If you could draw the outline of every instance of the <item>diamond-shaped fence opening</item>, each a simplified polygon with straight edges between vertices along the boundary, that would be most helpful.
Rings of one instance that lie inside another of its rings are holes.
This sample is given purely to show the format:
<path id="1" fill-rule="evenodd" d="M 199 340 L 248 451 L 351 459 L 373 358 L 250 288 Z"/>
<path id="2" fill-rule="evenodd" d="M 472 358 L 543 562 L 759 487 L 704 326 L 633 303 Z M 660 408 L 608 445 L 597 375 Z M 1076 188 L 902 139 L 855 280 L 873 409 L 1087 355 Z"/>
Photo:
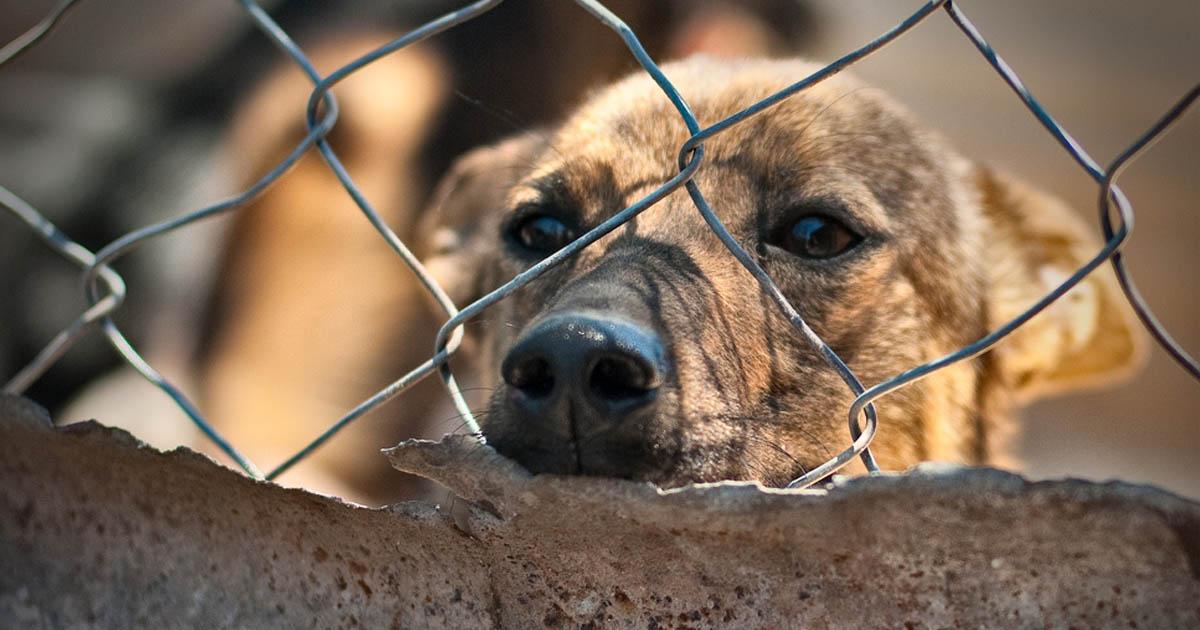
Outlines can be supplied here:
<path id="1" fill-rule="evenodd" d="M 470 432 L 482 438 L 479 427 L 460 390 L 447 361 L 459 348 L 464 323 L 679 189 L 684 188 L 700 214 L 731 254 L 747 269 L 796 330 L 821 355 L 856 397 L 848 411 L 847 446 L 839 454 L 793 481 L 791 487 L 807 487 L 859 457 L 869 470 L 878 470 L 869 447 L 879 428 L 874 406 L 881 398 L 934 372 L 987 351 L 1062 296 L 1100 266 L 1111 263 L 1130 306 L 1161 347 L 1185 370 L 1200 380 L 1200 366 L 1167 333 L 1140 296 L 1121 255 L 1134 216 L 1131 203 L 1114 182 L 1125 166 L 1177 122 L 1200 95 L 1200 84 L 1190 90 L 1146 132 L 1130 144 L 1108 167 L 1101 166 L 1046 111 L 956 4 L 948 0 L 931 0 L 877 38 L 774 94 L 722 120 L 705 125 L 696 119 L 687 103 L 641 45 L 636 34 L 618 17 L 596 0 L 575 0 L 588 14 L 615 32 L 644 71 L 652 77 L 692 135 L 674 155 L 662 155 L 662 160 L 676 160 L 679 172 L 641 199 L 483 297 L 459 309 L 426 271 L 418 260 L 362 194 L 325 138 L 338 122 L 338 106 L 329 90 L 342 80 L 384 56 L 473 19 L 495 8 L 502 0 L 481 0 L 447 13 L 323 76 L 314 68 L 299 45 L 254 1 L 238 0 L 249 20 L 310 79 L 313 88 L 307 103 L 307 134 L 284 158 L 241 194 L 180 216 L 127 233 L 94 252 L 76 243 L 25 201 L 0 186 L 0 203 L 58 252 L 80 268 L 88 308 L 46 345 L 34 360 L 6 382 L 3 392 L 21 394 L 85 336 L 102 334 L 128 364 L 172 399 L 210 439 L 249 475 L 270 480 L 299 463 L 352 422 L 437 371 Z M 942 11 L 980 53 L 1035 118 L 1099 188 L 1099 223 L 1106 240 L 1092 258 L 1021 314 L 972 343 L 938 359 L 911 368 L 866 389 L 854 373 L 809 326 L 760 265 L 726 229 L 693 177 L 705 167 L 704 142 L 839 72 L 889 44 Z M 428 360 L 350 410 L 289 459 L 263 470 L 247 459 L 212 426 L 182 392 L 144 360 L 112 318 L 126 299 L 125 282 L 109 265 L 147 241 L 244 207 L 312 150 L 318 153 L 378 234 L 404 262 L 441 307 L 445 317 Z M 41 23 L 0 49 L 0 68 L 45 37 L 78 0 L 64 0 Z"/>

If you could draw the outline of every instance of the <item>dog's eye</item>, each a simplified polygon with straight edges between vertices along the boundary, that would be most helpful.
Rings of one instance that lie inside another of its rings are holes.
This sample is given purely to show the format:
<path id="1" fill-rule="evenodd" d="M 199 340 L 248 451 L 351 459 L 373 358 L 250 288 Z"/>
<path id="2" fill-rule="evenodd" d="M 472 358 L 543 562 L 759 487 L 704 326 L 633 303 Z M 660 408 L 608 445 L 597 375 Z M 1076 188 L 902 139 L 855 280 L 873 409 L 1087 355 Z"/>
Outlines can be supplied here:
<path id="1" fill-rule="evenodd" d="M 515 223 L 511 229 L 511 235 L 524 248 L 540 254 L 547 255 L 560 249 L 572 241 L 576 236 L 574 231 L 563 221 L 552 216 L 541 214 L 535 214 L 526 217 Z"/>
<path id="2" fill-rule="evenodd" d="M 809 215 L 801 218 L 793 224 L 783 240 L 783 247 L 794 254 L 805 258 L 818 259 L 832 258 L 852 248 L 862 240 L 860 236 L 835 219 L 822 215 Z"/>

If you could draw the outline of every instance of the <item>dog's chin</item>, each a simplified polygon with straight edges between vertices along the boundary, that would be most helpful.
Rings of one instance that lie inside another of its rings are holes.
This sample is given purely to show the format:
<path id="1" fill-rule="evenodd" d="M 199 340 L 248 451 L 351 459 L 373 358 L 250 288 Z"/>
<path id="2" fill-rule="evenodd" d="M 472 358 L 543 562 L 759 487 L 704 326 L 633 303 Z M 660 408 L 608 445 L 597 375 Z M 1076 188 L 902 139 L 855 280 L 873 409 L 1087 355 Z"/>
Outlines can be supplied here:
<path id="1" fill-rule="evenodd" d="M 677 449 L 654 444 L 639 436 L 619 435 L 599 435 L 583 440 L 542 431 L 537 428 L 509 422 L 493 416 L 482 428 L 485 439 L 498 453 L 518 463 L 532 474 L 592 476 L 651 482 L 658 484 L 685 485 L 688 480 L 677 483 L 679 477 L 673 469 L 677 458 Z"/>
<path id="2" fill-rule="evenodd" d="M 646 458 L 638 445 L 581 445 L 576 441 L 541 440 L 527 436 L 516 438 L 504 435 L 491 435 L 485 430 L 486 439 L 500 454 L 515 461 L 534 474 L 551 474 L 607 477 L 642 481 L 659 482 L 668 479 L 667 471 Z"/>
<path id="3" fill-rule="evenodd" d="M 606 477 L 653 483 L 664 490 L 692 484 L 731 481 L 757 482 L 767 487 L 784 488 L 797 477 L 821 463 L 821 459 L 804 458 L 803 463 L 791 456 L 777 457 L 781 449 L 766 449 L 762 452 L 748 451 L 735 440 L 723 446 L 689 447 L 680 432 L 656 431 L 649 425 L 663 423 L 663 419 L 644 425 L 645 433 L 631 432 L 601 434 L 582 441 L 515 420 L 502 410 L 493 410 L 482 428 L 485 439 L 497 452 L 519 464 L 532 474 Z"/>
<path id="4" fill-rule="evenodd" d="M 777 470 L 758 465 L 752 470 L 747 468 L 742 458 L 688 457 L 681 444 L 666 448 L 641 439 L 605 439 L 601 436 L 582 443 L 576 440 L 546 433 L 535 428 L 505 422 L 493 416 L 482 428 L 486 440 L 498 453 L 516 462 L 533 474 L 606 477 L 653 483 L 664 490 L 692 484 L 725 481 L 754 481 L 768 487 L 784 487 L 807 468 L 793 469 L 789 466 L 782 466 Z"/>

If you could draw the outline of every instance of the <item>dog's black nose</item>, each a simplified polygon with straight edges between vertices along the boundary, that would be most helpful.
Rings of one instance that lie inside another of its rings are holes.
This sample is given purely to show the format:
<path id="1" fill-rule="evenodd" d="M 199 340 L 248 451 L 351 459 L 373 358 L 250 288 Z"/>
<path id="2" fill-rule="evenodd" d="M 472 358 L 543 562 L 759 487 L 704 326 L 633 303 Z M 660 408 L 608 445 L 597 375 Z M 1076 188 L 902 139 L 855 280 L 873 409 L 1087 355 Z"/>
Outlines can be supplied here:
<path id="1" fill-rule="evenodd" d="M 521 418 L 567 438 L 582 439 L 617 425 L 637 412 L 652 408 L 667 372 L 664 347 L 657 335 L 633 323 L 601 314 L 584 312 L 553 315 L 538 323 L 521 336 L 501 365 L 503 379 L 510 386 L 509 403 Z M 576 435 L 570 435 L 573 424 Z"/>

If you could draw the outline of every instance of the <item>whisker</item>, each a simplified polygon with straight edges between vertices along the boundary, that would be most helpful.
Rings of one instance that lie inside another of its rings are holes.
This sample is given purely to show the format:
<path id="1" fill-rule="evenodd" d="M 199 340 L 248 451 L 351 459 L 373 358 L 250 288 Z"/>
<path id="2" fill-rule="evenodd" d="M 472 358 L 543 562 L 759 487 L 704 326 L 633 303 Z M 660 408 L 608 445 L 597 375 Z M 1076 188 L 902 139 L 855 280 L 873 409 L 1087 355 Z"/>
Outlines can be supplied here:
<path id="1" fill-rule="evenodd" d="M 565 160 L 568 158 L 553 143 L 550 136 L 535 126 L 527 124 L 520 120 L 516 114 L 509 110 L 486 103 L 482 99 L 474 98 L 455 88 L 452 95 L 476 107 L 481 111 L 509 126 L 512 130 L 520 133 L 533 135 L 542 140 L 545 146 L 561 159 Z"/>
<path id="2" fill-rule="evenodd" d="M 799 138 L 803 138 L 810 127 L 835 105 L 843 100 L 866 90 L 878 91 L 877 89 L 866 86 L 862 86 L 851 90 L 838 96 L 827 104 L 816 114 L 805 125 L 799 132 Z"/>

